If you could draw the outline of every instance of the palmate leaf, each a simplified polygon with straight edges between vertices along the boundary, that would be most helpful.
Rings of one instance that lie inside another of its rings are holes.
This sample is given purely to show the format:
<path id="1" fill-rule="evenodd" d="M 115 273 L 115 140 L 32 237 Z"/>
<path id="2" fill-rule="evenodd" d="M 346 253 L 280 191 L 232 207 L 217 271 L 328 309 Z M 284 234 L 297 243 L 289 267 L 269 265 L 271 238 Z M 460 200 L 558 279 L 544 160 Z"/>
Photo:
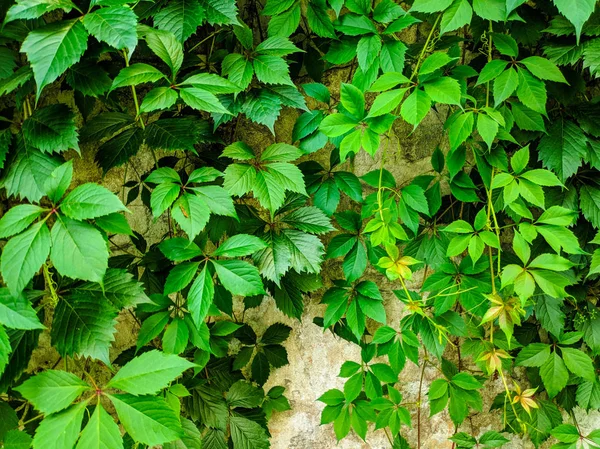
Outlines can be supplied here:
<path id="1" fill-rule="evenodd" d="M 82 401 L 59 413 L 54 414 L 47 417 L 42 421 L 37 429 L 33 442 L 33 449 L 58 449 L 73 448 L 78 437 L 86 408 L 87 401 Z"/>
<path id="2" fill-rule="evenodd" d="M 164 443 L 176 440 L 182 436 L 182 430 L 178 415 L 176 415 L 174 410 L 169 406 L 163 398 L 151 396 L 135 396 L 127 394 L 117 394 L 113 395 L 108 395 L 115 407 L 121 423 L 127 432 L 135 441 L 152 446 L 160 445 Z"/>
<path id="3" fill-rule="evenodd" d="M 9 240 L 2 252 L 1 259 L 1 269 L 3 278 L 13 296 L 18 296 L 47 259 L 50 248 L 50 232 L 45 222 L 38 222 L 32 226 L 26 231 Z"/>
<path id="4" fill-rule="evenodd" d="M 112 416 L 106 411 L 99 402 L 95 408 L 94 412 L 82 432 L 79 440 L 75 449 L 123 449 L 123 441 L 119 427 L 115 422 Z"/>
<path id="5" fill-rule="evenodd" d="M 78 19 L 63 21 L 58 21 L 32 31 L 28 34 L 20 50 L 26 54 L 31 65 L 37 85 L 36 97 L 38 99 L 44 87 L 54 81 L 71 66 L 78 62 L 87 47 L 87 40 L 88 36 L 84 26 Z"/>
<path id="6" fill-rule="evenodd" d="M 182 374 L 186 370 L 194 366 L 194 364 L 181 357 L 171 354 L 165 354 L 156 350 L 145 352 L 145 353 L 133 359 L 120 369 L 107 385 L 109 387 L 116 388 L 125 391 L 134 395 L 152 395 L 167 387 L 170 383 Z"/>
<path id="7" fill-rule="evenodd" d="M 51 233 L 52 241 L 52 248 L 50 259 L 59 273 L 74 279 L 79 279 L 96 282 L 101 282 L 108 266 L 108 250 L 107 245 L 100 231 L 88 223 L 76 221 L 67 217 L 58 216 Z"/>
<path id="8" fill-rule="evenodd" d="M 46 370 L 29 379 L 15 389 L 44 414 L 50 414 L 55 413 L 66 408 L 84 392 L 91 389 L 89 385 L 74 374 L 63 371 L 53 370 Z"/>
<path id="9" fill-rule="evenodd" d="M 36 110 L 23 124 L 23 134 L 27 144 L 31 147 L 36 148 L 45 153 L 62 152 L 72 148 L 79 152 L 78 137 L 74 121 L 74 115 L 70 109 L 64 104 L 55 104 Z"/>
<path id="10" fill-rule="evenodd" d="M 144 303 L 149 303 L 150 300 L 144 291 L 143 284 L 135 279 L 133 275 L 125 270 L 109 268 L 102 280 L 102 284 L 93 282 L 87 282 L 74 287 L 70 290 L 83 295 L 103 297 L 109 300 L 115 308 L 120 309 L 129 308 Z"/>
<path id="11" fill-rule="evenodd" d="M 52 342 L 61 356 L 72 356 L 77 355 L 100 360 L 110 366 L 109 351 L 110 344 L 114 339 L 117 311 L 105 298 L 75 294 L 61 299 L 55 310 L 51 336 Z"/>
<path id="12" fill-rule="evenodd" d="M 197 0 L 172 0 L 154 16 L 154 23 L 156 28 L 173 33 L 178 40 L 183 43 L 193 34 L 202 23 L 205 17 L 205 13 L 204 9 Z"/>
<path id="13" fill-rule="evenodd" d="M 126 6 L 113 6 L 115 7 L 102 8 L 85 15 L 82 22 L 89 33 L 97 39 L 104 42 L 118 50 L 128 49 L 131 55 L 137 44 L 137 18 L 132 9 Z"/>

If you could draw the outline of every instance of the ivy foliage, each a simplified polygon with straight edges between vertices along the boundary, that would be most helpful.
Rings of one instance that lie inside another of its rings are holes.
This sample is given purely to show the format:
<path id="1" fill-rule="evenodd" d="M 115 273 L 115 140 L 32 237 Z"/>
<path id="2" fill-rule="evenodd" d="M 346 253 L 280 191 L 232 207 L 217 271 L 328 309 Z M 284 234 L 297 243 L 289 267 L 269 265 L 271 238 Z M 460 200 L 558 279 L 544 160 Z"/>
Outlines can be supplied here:
<path id="1" fill-rule="evenodd" d="M 337 387 L 321 394 L 321 424 L 331 424 L 338 441 L 352 433 L 366 441 L 372 432 L 384 432 L 392 449 L 423 447 L 422 421 L 444 411 L 454 426 L 447 439 L 457 448 L 497 448 L 516 435 L 560 449 L 600 446 L 600 432 L 578 425 L 580 414 L 600 410 L 600 312 L 597 293 L 600 268 L 600 136 L 597 80 L 600 72 L 600 15 L 595 0 L 416 0 L 400 3 L 393 0 L 276 0 L 240 2 L 233 0 L 7 0 L 0 5 L 0 237 L 3 241 L 0 259 L 0 445 L 6 449 L 143 448 L 267 449 L 270 445 L 269 421 L 273 413 L 291 409 L 283 388 L 272 374 L 293 360 L 286 347 L 311 295 L 321 300 L 313 323 L 360 348 L 360 358 L 342 363 Z M 407 174 L 405 143 L 414 133 L 431 152 L 430 165 Z M 496 414 L 501 427 L 481 433 L 465 423 L 480 412 Z M 50 367 L 35 366 L 38 345 L 57 354 Z M 418 393 L 406 387 L 407 369 L 419 369 Z M 137 217 L 148 215 L 151 229 L 142 235 Z M 121 346 L 120 331 L 136 336 L 130 347 Z M 278 309 L 276 322 L 266 320 L 268 306 Z"/>

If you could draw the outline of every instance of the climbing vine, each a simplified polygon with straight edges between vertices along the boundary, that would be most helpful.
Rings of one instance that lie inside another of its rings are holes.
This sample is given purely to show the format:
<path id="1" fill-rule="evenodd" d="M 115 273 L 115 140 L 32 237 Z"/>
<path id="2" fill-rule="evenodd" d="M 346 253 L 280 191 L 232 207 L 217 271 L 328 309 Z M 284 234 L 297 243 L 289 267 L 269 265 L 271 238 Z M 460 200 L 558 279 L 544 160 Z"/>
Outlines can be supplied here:
<path id="1" fill-rule="evenodd" d="M 338 441 L 353 433 L 367 442 L 374 431 L 385 434 L 391 449 L 426 448 L 423 422 L 445 412 L 455 427 L 447 436 L 452 448 L 496 448 L 517 436 L 562 449 L 600 447 L 600 430 L 580 427 L 579 416 L 600 410 L 600 312 L 597 292 L 600 269 L 600 107 L 597 100 L 600 65 L 600 16 L 595 0 L 417 0 L 398 3 L 392 0 L 155 0 L 9 0 L 0 4 L 0 238 L 3 242 L 0 260 L 0 445 L 6 449 L 141 448 L 267 449 L 271 445 L 268 423 L 273 413 L 290 410 L 284 387 L 271 384 L 271 373 L 289 363 L 286 343 L 309 300 L 322 302 L 313 324 L 360 348 L 360 358 L 342 363 L 340 389 L 319 392 L 322 425 L 331 425 Z M 439 134 L 418 144 L 430 149 L 431 163 L 418 174 L 404 171 L 406 141 L 425 126 Z M 282 322 L 264 323 L 246 317 L 271 296 Z M 498 427 L 481 434 L 468 420 L 482 411 L 497 417 Z M 404 389 L 408 367 L 420 373 L 416 399 Z M 117 344 L 122 333 L 135 335 L 137 341 L 123 348 Z M 36 354 L 43 350 L 54 358 L 51 366 L 41 365 Z M 151 228 L 141 233 L 140 216 Z M 362 174 L 364 164 L 377 168 Z"/>

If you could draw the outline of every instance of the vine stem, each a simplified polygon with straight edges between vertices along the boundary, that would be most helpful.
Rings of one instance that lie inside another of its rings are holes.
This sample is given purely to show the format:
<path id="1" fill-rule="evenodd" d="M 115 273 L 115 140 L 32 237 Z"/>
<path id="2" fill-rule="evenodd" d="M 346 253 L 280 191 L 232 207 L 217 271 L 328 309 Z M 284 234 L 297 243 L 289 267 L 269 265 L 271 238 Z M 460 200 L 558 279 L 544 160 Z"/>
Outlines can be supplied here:
<path id="1" fill-rule="evenodd" d="M 140 116 L 140 109 L 136 91 L 135 86 L 136 85 L 132 85 L 131 88 L 134 104 L 136 112 L 136 117 L 139 118 L 139 121 L 142 129 L 145 129 L 145 124 L 143 120 Z M 124 49 L 123 52 L 126 67 L 129 67 L 129 58 L 126 51 Z"/>

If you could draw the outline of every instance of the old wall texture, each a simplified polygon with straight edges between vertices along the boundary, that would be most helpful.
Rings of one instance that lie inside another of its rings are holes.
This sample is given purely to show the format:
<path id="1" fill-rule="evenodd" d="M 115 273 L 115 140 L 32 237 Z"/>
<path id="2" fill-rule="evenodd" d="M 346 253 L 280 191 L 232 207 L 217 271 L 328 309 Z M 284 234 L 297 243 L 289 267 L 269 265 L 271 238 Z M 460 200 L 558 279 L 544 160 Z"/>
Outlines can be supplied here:
<path id="1" fill-rule="evenodd" d="M 246 316 L 259 333 L 275 322 L 283 322 L 294 328 L 286 344 L 290 364 L 272 373 L 265 390 L 275 385 L 283 385 L 292 407 L 290 411 L 274 414 L 270 424 L 272 438 L 271 449 L 327 449 L 338 447 L 345 449 L 390 449 L 391 445 L 383 432 L 369 432 L 366 443 L 354 435 L 337 444 L 332 425 L 320 426 L 320 415 L 323 405 L 315 400 L 329 388 L 343 388 L 343 379 L 336 377 L 344 360 L 360 360 L 359 348 L 323 330 L 312 322 L 315 316 L 322 316 L 325 307 L 320 304 L 321 291 L 306 299 L 305 311 L 301 321 L 290 319 L 277 310 L 273 299 L 268 299 L 258 308 L 247 311 Z M 414 133 L 411 128 L 398 125 L 386 158 L 386 168 L 394 174 L 400 183 L 431 170 L 430 155 L 437 146 L 444 148 L 443 125 L 446 111 L 432 111 Z M 454 433 L 454 427 L 446 412 L 430 418 L 426 394 L 429 383 L 440 375 L 434 367 L 423 370 L 408 361 L 398 386 L 407 402 L 416 404 L 422 391 L 422 403 L 420 417 L 420 440 L 422 449 L 450 449 L 453 445 L 446 439 Z M 104 177 L 93 161 L 95 146 L 83 146 L 81 158 L 74 154 L 76 182 L 100 182 L 121 196 L 123 180 L 137 179 L 132 169 L 125 177 L 125 168 L 115 168 Z M 243 140 L 252 146 L 263 148 L 274 142 L 291 142 L 291 133 L 297 112 L 286 110 L 276 124 L 276 136 L 272 136 L 266 128 L 246 123 L 238 127 L 237 140 Z M 484 412 L 469 418 L 461 429 L 477 435 L 491 429 L 499 430 L 502 426 L 500 413 L 487 413 L 494 396 L 502 390 L 501 380 L 487 384 L 484 394 Z M 132 213 L 128 217 L 131 226 L 151 243 L 158 241 L 167 231 L 167 223 L 159 218 L 157 222 L 138 199 L 128 206 Z M 122 351 L 136 344 L 137 324 L 127 313 L 121 316 L 112 353 L 113 358 Z M 399 286 L 390 284 L 380 276 L 372 273 L 372 279 L 377 282 L 385 298 L 389 324 L 396 327 L 403 313 L 399 302 L 391 292 Z M 44 334 L 31 362 L 30 369 L 54 366 L 59 360 L 58 354 L 50 347 L 48 335 Z M 374 159 L 362 152 L 348 169 L 360 175 L 379 167 L 381 151 Z M 141 174 L 153 166 L 151 154 L 143 150 L 129 164 Z M 600 427 L 600 414 L 587 415 L 577 410 L 578 421 L 584 431 Z M 417 406 L 411 408 L 413 426 L 406 436 L 415 448 L 419 438 L 417 429 L 418 415 Z M 337 264 L 326 262 L 323 273 L 325 286 L 340 273 Z M 324 81 L 333 88 L 348 79 L 348 73 L 337 71 Z M 76 110 L 72 95 L 55 91 L 53 101 L 63 102 Z M 512 449 L 534 447 L 529 443 L 513 437 L 513 442 L 505 447 Z M 416 289 L 420 286 L 418 272 L 411 286 Z M 312 157 L 323 157 L 318 153 Z"/>

